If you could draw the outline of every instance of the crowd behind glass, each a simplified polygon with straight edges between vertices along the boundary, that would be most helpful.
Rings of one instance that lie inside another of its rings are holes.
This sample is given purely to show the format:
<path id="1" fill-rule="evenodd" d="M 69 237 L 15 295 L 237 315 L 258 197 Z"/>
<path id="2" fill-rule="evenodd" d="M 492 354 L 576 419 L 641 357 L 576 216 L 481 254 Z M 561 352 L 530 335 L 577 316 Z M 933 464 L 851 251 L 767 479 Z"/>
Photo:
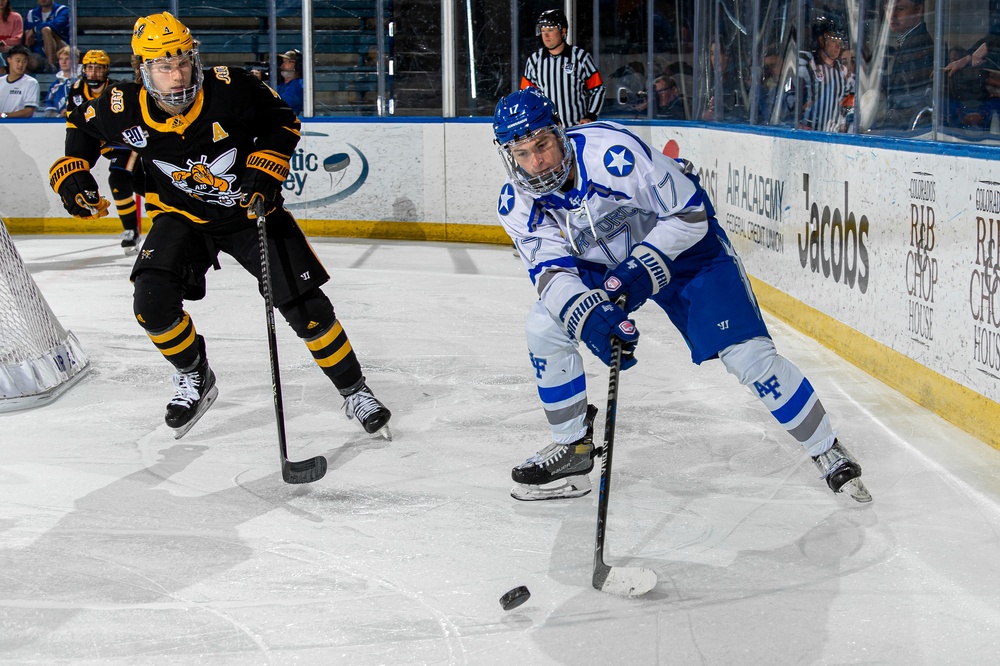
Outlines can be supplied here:
<path id="1" fill-rule="evenodd" d="M 340 87 L 354 95 L 349 106 L 317 105 L 302 115 L 491 116 L 497 100 L 518 87 L 526 58 L 541 45 L 534 25 L 541 11 L 563 7 L 569 17 L 568 40 L 592 53 L 608 90 L 600 118 L 744 124 L 826 132 L 887 135 L 936 141 L 1000 142 L 1000 0 L 550 0 L 531 0 L 444 2 L 440 0 L 279 0 L 269 5 L 278 18 L 259 17 L 261 28 L 238 28 L 231 18 L 204 33 L 203 62 L 214 65 L 236 56 L 224 50 L 248 36 L 263 58 L 303 44 L 297 19 L 306 8 L 316 17 L 314 49 L 305 82 L 319 95 L 335 96 Z M 183 16 L 211 13 L 205 0 L 165 0 L 162 6 Z M 236 0 L 226 11 L 255 18 L 265 3 Z M 110 32 L 95 37 L 81 29 L 80 42 L 95 38 L 112 54 L 112 70 L 118 60 Z M 120 9 L 123 34 L 128 35 L 126 3 L 115 0 L 107 6 Z M 83 18 L 91 5 L 70 3 Z M 360 16 L 344 30 L 342 16 Z M 269 40 L 275 53 L 265 54 Z"/>
<path id="2" fill-rule="evenodd" d="M 946 3 L 915 0 L 796 0 L 654 1 L 645 4 L 618 2 L 611 8 L 599 2 L 596 54 L 609 91 L 603 118 L 677 118 L 697 121 L 776 126 L 817 131 L 887 135 L 946 141 L 1000 141 L 1000 0 L 952 0 Z M 827 123 L 812 121 L 821 103 L 837 106 Z"/>

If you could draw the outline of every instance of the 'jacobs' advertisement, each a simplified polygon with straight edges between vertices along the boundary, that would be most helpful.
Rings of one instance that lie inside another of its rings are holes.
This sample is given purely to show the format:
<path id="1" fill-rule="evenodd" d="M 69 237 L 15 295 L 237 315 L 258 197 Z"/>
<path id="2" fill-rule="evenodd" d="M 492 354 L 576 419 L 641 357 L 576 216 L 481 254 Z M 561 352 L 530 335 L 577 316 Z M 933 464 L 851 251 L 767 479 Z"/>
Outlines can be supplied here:
<path id="1" fill-rule="evenodd" d="M 915 361 L 995 401 L 1000 399 L 1000 182 L 974 177 L 952 157 L 800 142 L 793 152 L 771 137 L 722 132 L 693 136 L 670 127 L 653 131 L 653 144 L 692 160 L 715 203 L 719 221 L 740 254 L 750 274 Z"/>

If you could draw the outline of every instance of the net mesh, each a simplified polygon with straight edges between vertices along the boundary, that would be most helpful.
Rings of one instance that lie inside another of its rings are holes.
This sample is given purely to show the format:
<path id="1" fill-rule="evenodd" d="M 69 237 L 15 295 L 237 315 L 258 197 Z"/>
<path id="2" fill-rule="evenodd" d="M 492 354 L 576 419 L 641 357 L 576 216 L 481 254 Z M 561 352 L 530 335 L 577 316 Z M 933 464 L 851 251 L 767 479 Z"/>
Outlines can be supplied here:
<path id="1" fill-rule="evenodd" d="M 88 365 L 88 360 L 74 335 L 61 326 L 28 271 L 9 234 L 5 223 L 0 218 L 0 411 L 25 408 L 53 399 L 81 375 Z"/>

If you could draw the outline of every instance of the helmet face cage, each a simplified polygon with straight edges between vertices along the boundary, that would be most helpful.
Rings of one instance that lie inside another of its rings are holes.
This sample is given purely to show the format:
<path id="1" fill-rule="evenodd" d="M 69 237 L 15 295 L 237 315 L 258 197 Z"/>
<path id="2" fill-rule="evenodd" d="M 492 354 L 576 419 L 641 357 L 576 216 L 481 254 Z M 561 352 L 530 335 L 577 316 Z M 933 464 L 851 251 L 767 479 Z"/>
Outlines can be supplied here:
<path id="1" fill-rule="evenodd" d="M 168 12 L 139 18 L 135 23 L 131 43 L 134 56 L 133 61 L 139 72 L 145 89 L 157 101 L 170 106 L 184 106 L 192 102 L 201 88 L 203 81 L 203 74 L 196 42 L 187 27 Z M 192 79 L 188 87 L 178 91 L 159 91 L 153 83 L 152 72 L 157 65 L 177 66 L 188 58 L 192 68 Z"/>
<path id="2" fill-rule="evenodd" d="M 558 115 L 552 102 L 534 86 L 510 94 L 499 101 L 495 110 L 493 128 L 499 153 L 510 178 L 534 195 L 544 195 L 559 189 L 565 182 L 573 165 L 573 153 L 568 138 L 560 125 Z M 559 165 L 541 174 L 531 175 L 519 166 L 513 154 L 513 149 L 528 141 L 540 138 L 547 132 L 552 132 L 562 151 L 562 157 Z"/>
<path id="3" fill-rule="evenodd" d="M 554 124 L 532 131 L 527 135 L 498 146 L 498 150 L 505 168 L 510 179 L 534 195 L 544 195 L 554 192 L 563 186 L 571 171 L 573 164 L 573 158 L 572 147 L 563 129 L 558 124 Z M 543 137 L 546 133 L 552 133 L 554 138 L 560 145 L 562 156 L 560 163 L 554 168 L 539 174 L 531 175 L 519 165 L 512 151 L 524 143 Z"/>
<path id="4" fill-rule="evenodd" d="M 88 70 L 88 66 L 94 66 L 99 67 L 99 74 L 94 77 L 86 76 L 87 83 L 92 86 L 98 86 L 107 81 L 110 63 L 110 59 L 106 52 L 99 50 L 91 50 L 84 55 L 81 61 L 85 75 Z"/>
<path id="5" fill-rule="evenodd" d="M 179 107 L 187 105 L 194 101 L 203 84 L 203 72 L 198 50 L 194 48 L 183 53 L 143 61 L 139 67 L 144 87 L 149 95 L 159 102 L 169 106 Z M 155 67 L 164 65 L 175 67 L 185 60 L 189 60 L 192 71 L 191 80 L 189 86 L 177 91 L 161 91 L 157 89 L 153 81 L 152 71 Z"/>

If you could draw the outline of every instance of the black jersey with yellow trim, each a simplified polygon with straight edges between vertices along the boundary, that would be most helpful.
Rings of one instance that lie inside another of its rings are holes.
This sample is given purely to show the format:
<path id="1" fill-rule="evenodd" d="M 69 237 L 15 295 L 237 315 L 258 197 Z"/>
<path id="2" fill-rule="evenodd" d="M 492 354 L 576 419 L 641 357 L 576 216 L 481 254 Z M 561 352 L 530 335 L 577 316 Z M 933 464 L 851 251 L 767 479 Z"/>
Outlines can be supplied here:
<path id="1" fill-rule="evenodd" d="M 254 151 L 267 150 L 291 157 L 301 135 L 298 117 L 271 88 L 242 68 L 214 67 L 205 70 L 203 86 L 192 104 L 180 114 L 171 115 L 160 109 L 141 84 L 131 82 L 114 84 L 95 100 L 86 102 L 71 113 L 67 120 L 66 155 L 84 158 L 93 166 L 99 156 L 102 143 L 127 146 L 140 155 L 145 166 L 147 185 L 147 210 L 153 219 L 160 213 L 172 212 L 198 224 L 223 224 L 246 220 L 246 212 L 239 207 L 242 180 L 248 156 Z"/>
<path id="2" fill-rule="evenodd" d="M 117 83 L 113 81 L 109 81 L 96 92 L 88 85 L 85 78 L 81 77 L 76 80 L 70 88 L 67 97 L 67 104 L 66 109 L 67 115 L 86 102 L 98 98 L 107 88 Z"/>

